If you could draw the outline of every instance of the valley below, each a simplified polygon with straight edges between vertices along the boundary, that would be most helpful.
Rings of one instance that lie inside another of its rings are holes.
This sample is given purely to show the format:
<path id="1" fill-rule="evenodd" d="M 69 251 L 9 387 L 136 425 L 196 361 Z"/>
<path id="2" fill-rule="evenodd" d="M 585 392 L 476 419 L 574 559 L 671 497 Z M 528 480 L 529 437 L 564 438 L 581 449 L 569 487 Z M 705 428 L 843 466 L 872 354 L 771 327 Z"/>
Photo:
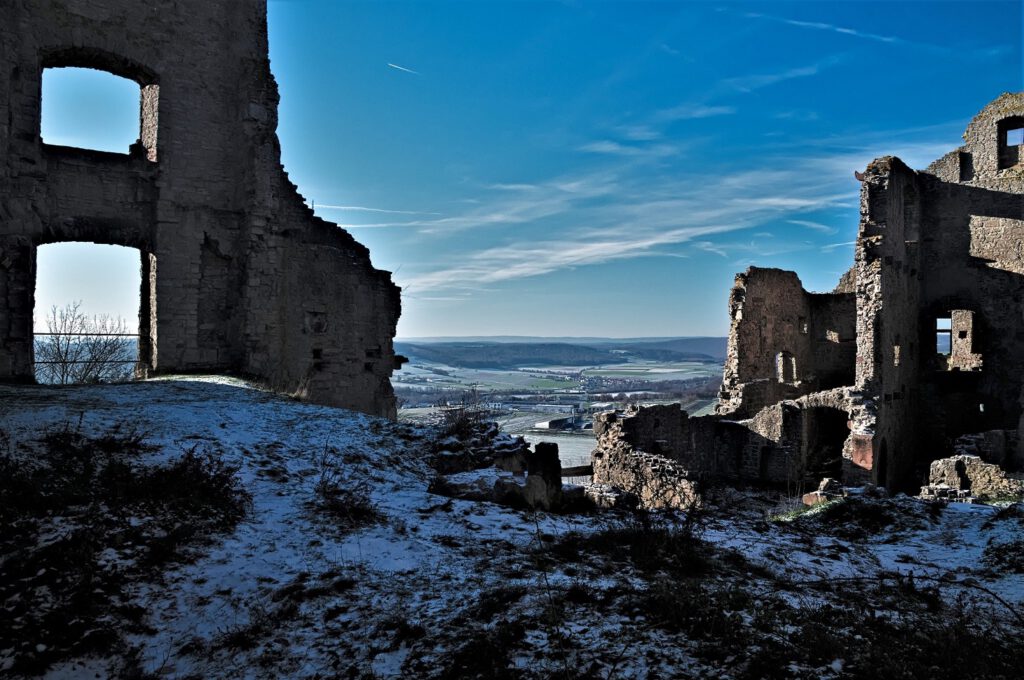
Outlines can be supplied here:
<path id="1" fill-rule="evenodd" d="M 503 432 L 523 437 L 528 443 L 549 442 L 558 444 L 563 467 L 588 465 L 594 444 L 592 419 L 595 413 L 624 408 L 628 405 L 678 403 L 693 416 L 712 412 L 721 378 L 726 338 L 640 339 L 636 340 L 586 339 L 587 345 L 567 338 L 565 343 L 542 338 L 513 342 L 482 338 L 475 342 L 420 341 L 416 343 L 396 342 L 396 351 L 409 355 L 409 362 L 393 376 L 393 384 L 400 401 L 400 420 L 425 423 L 442 408 L 460 404 L 486 413 L 485 417 L 498 423 Z"/>

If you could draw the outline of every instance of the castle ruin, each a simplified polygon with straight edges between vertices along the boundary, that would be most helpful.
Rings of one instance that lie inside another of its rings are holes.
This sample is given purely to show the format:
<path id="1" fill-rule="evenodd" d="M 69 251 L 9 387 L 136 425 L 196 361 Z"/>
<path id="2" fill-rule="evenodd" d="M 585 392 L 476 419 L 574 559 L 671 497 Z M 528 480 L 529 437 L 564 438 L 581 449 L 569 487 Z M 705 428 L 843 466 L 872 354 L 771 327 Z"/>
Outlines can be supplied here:
<path id="1" fill-rule="evenodd" d="M 277 135 L 278 91 L 269 67 L 266 0 L 219 2 L 184 0 L 154 4 L 127 0 L 0 0 L 0 365 L 0 380 L 33 382 L 33 326 L 36 250 L 41 244 L 82 241 L 138 248 L 141 254 L 140 361 L 147 373 L 228 372 L 257 377 L 280 391 L 303 395 L 312 401 L 394 418 L 396 405 L 389 378 L 397 363 L 392 344 L 400 308 L 399 291 L 388 274 L 372 267 L 368 251 L 338 226 L 315 217 L 282 169 Z M 40 137 L 41 85 L 44 68 L 88 67 L 130 79 L 140 86 L 140 138 L 127 155 L 48 145 Z"/>
<path id="2" fill-rule="evenodd" d="M 807 293 L 794 272 L 753 267 L 738 275 L 729 300 L 731 323 L 723 382 L 715 416 L 691 417 L 677 407 L 645 407 L 627 415 L 604 413 L 594 425 L 600 442 L 594 454 L 594 481 L 625 485 L 650 500 L 658 496 L 652 491 L 680 476 L 690 480 L 713 478 L 805 487 L 824 477 L 840 478 L 849 485 L 870 482 L 898 491 L 918 487 L 933 460 L 961 453 L 966 445 L 983 460 L 1011 471 L 1024 469 L 1024 243 L 1024 93 L 1005 93 L 987 106 L 968 124 L 963 145 L 918 172 L 891 156 L 875 160 L 857 177 L 861 182 L 860 219 L 854 264 L 831 293 Z M 640 461 L 640 455 L 655 456 L 660 462 Z"/>

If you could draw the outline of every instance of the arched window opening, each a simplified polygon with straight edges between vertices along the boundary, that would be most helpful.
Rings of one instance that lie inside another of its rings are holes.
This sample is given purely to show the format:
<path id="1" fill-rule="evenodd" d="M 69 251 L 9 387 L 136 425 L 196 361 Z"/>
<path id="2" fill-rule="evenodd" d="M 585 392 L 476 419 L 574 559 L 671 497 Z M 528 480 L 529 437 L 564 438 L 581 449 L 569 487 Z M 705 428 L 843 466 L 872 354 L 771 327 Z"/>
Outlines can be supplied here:
<path id="1" fill-rule="evenodd" d="M 149 295 L 155 273 L 151 256 L 141 252 L 133 248 L 74 242 L 43 245 L 36 249 L 36 282 L 33 333 L 34 369 L 37 382 L 48 384 L 72 384 L 125 381 L 145 375 L 152 362 L 152 334 L 155 310 Z"/>
<path id="2" fill-rule="evenodd" d="M 104 71 L 89 68 L 58 67 L 43 69 L 40 132 L 44 144 L 120 153 L 140 153 L 154 163 L 157 159 L 157 130 L 159 89 L 156 84 L 140 85 L 135 81 Z"/>
<path id="3" fill-rule="evenodd" d="M 841 477 L 844 446 L 850 431 L 848 426 L 849 414 L 842 410 L 830 407 L 813 407 L 803 411 L 802 452 L 802 461 L 805 480 L 814 484 L 826 477 L 837 478 Z"/>

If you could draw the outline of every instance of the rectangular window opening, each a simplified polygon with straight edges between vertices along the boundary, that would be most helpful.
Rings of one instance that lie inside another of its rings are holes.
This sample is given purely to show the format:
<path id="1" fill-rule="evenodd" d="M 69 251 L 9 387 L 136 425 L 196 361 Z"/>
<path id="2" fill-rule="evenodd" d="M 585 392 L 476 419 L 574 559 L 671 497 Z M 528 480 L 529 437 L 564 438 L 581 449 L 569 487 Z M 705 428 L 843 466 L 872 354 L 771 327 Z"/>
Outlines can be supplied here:
<path id="1" fill-rule="evenodd" d="M 941 317 L 936 319 L 936 350 L 938 354 L 947 356 L 951 353 L 952 339 L 952 322 L 951 317 Z"/>

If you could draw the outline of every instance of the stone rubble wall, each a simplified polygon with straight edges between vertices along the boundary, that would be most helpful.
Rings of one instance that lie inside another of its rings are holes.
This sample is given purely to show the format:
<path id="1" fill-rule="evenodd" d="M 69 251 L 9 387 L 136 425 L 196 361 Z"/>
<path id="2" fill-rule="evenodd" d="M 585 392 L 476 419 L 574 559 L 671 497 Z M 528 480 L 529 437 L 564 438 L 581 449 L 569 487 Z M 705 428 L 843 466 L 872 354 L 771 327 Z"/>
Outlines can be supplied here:
<path id="1" fill-rule="evenodd" d="M 730 420 L 719 416 L 691 417 L 676 404 L 638 407 L 622 413 L 611 411 L 595 416 L 596 447 L 592 455 L 595 483 L 618 486 L 643 497 L 638 491 L 648 487 L 662 489 L 674 475 L 680 476 L 680 488 L 690 488 L 690 483 L 718 481 L 766 484 L 796 489 L 820 481 L 807 479 L 808 456 L 815 452 L 805 448 L 805 441 L 829 440 L 833 442 L 833 455 L 839 457 L 849 433 L 846 421 L 851 399 L 848 387 L 807 395 L 795 401 L 787 400 L 763 408 L 751 418 L 741 421 Z M 836 431 L 809 437 L 806 432 L 818 424 L 819 412 L 824 410 L 836 415 L 821 427 L 833 427 L 837 418 L 841 422 Z"/>
<path id="2" fill-rule="evenodd" d="M 729 301 L 731 325 L 716 417 L 694 418 L 661 410 L 625 414 L 619 432 L 629 446 L 678 461 L 693 479 L 709 477 L 777 482 L 804 478 L 819 466 L 853 484 L 872 483 L 895 490 L 907 489 L 936 457 L 953 453 L 951 442 L 998 458 L 1010 470 L 1024 467 L 1024 280 L 1024 145 L 1009 146 L 1006 131 L 1024 127 L 1024 93 L 1006 93 L 984 108 L 966 129 L 965 144 L 919 172 L 892 156 L 878 158 L 855 176 L 860 184 L 860 215 L 854 263 L 831 293 L 807 293 L 794 272 L 753 267 L 737 276 Z M 949 350 L 940 353 L 938 340 L 948 336 Z M 832 464 L 835 451 L 841 450 L 841 465 Z"/>
<path id="3" fill-rule="evenodd" d="M 928 482 L 931 487 L 948 487 L 955 490 L 969 491 L 972 496 L 984 499 L 992 499 L 1024 496 L 1024 475 L 1008 473 L 998 465 L 984 462 L 979 456 L 969 455 L 957 455 L 933 461 L 930 466 Z"/>
<path id="4" fill-rule="evenodd" d="M 138 248 L 143 276 L 140 324 L 142 359 L 149 374 L 181 372 L 230 372 L 260 378 L 276 389 L 319 402 L 394 418 L 396 405 L 389 378 L 397 364 L 392 342 L 400 310 L 399 291 L 387 273 L 373 268 L 367 250 L 338 226 L 315 217 L 282 169 L 277 131 L 278 90 L 269 66 L 265 0 L 226 2 L 182 0 L 157 6 L 128 0 L 0 0 L 0 241 L 0 380 L 31 381 L 36 248 L 49 242 L 84 241 Z M 127 155 L 44 145 L 39 134 L 41 76 L 45 67 L 96 67 L 140 84 L 140 140 Z"/>
<path id="5" fill-rule="evenodd" d="M 664 456 L 638 451 L 627 445 L 623 444 L 607 448 L 597 447 L 593 457 L 593 483 L 597 485 L 607 485 L 637 496 L 641 507 L 652 509 L 686 509 L 700 502 L 697 480 L 688 479 L 688 472 L 676 462 Z"/>
<path id="6" fill-rule="evenodd" d="M 785 399 L 794 399 L 813 392 L 853 383 L 855 354 L 855 296 L 850 293 L 807 293 L 795 273 L 781 270 L 752 267 L 737 276 L 729 301 L 731 324 L 722 386 L 716 413 L 736 417 L 749 417 L 764 407 Z M 792 362 L 786 367 L 780 362 Z"/>

